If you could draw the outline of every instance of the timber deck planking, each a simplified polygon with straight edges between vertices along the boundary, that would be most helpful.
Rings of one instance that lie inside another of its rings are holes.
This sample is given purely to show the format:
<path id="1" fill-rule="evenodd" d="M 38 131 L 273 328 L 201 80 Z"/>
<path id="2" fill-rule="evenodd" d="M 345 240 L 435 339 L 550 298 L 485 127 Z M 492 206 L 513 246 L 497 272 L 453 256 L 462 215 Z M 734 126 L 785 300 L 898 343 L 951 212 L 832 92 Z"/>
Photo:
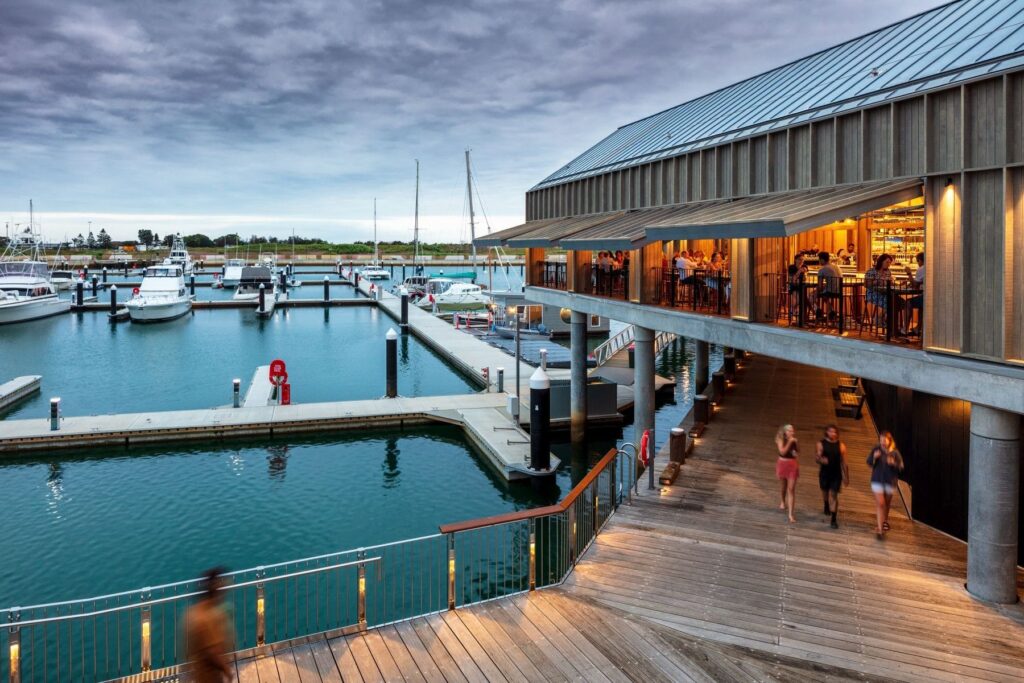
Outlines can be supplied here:
<path id="1" fill-rule="evenodd" d="M 974 600 L 964 592 L 965 544 L 909 519 L 896 509 L 891 533 L 881 542 L 873 534 L 873 506 L 864 459 L 875 435 L 869 415 L 858 421 L 832 416 L 831 373 L 759 357 L 746 366 L 673 486 L 647 492 L 644 483 L 632 506 L 622 505 L 563 585 L 327 640 L 323 634 L 269 648 L 263 658 L 276 661 L 276 668 L 239 659 L 237 680 L 293 680 L 522 681 L 952 681 L 973 680 L 1018 681 L 1024 679 L 1024 607 L 990 605 Z M 841 495 L 840 528 L 832 531 L 824 517 L 810 448 L 825 424 L 837 421 L 848 448 L 851 484 Z M 788 524 L 778 505 L 772 438 L 778 423 L 794 421 L 803 449 L 796 524 Z"/>

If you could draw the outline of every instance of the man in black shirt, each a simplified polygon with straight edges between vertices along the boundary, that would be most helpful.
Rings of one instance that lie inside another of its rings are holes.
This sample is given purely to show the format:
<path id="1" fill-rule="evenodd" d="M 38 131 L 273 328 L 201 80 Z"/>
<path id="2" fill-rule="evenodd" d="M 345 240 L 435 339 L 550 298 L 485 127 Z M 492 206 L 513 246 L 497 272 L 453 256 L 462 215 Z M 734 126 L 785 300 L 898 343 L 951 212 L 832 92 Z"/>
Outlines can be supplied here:
<path id="1" fill-rule="evenodd" d="M 819 484 L 823 497 L 824 514 L 831 515 L 831 528 L 838 528 L 837 518 L 838 506 L 838 493 L 843 485 L 848 485 L 849 479 L 846 457 L 846 447 L 839 439 L 839 431 L 836 425 L 830 424 L 825 428 L 824 438 L 817 443 L 815 460 L 819 465 Z"/>

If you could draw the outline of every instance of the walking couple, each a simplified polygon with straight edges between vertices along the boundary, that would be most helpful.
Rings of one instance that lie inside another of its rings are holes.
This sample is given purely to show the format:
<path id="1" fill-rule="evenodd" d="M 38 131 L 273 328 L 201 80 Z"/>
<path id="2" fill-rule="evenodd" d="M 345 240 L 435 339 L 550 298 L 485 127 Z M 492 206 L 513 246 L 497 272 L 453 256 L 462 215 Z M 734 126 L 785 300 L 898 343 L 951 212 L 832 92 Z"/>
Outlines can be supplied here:
<path id="1" fill-rule="evenodd" d="M 890 527 L 888 520 L 892 501 L 904 463 L 890 432 L 883 431 L 879 433 L 879 440 L 868 455 L 867 464 L 871 469 L 871 489 L 876 501 L 876 536 L 881 540 Z M 846 446 L 839 440 L 839 431 L 836 425 L 832 424 L 825 427 L 824 436 L 816 445 L 815 461 L 819 464 L 819 484 L 822 494 L 824 515 L 831 515 L 831 528 L 837 528 L 838 494 L 842 487 L 850 484 L 846 457 Z M 796 483 L 799 476 L 799 445 L 792 425 L 783 425 L 776 434 L 775 441 L 778 453 L 776 465 L 776 475 L 780 482 L 781 501 L 778 509 L 787 511 L 790 523 L 795 522 L 795 495 Z"/>
<path id="2" fill-rule="evenodd" d="M 838 426 L 831 424 L 824 429 L 824 437 L 816 445 L 815 461 L 819 464 L 819 485 L 822 492 L 824 514 L 831 517 L 830 525 L 834 529 L 838 529 L 838 495 L 842 486 L 849 483 L 848 469 L 846 463 L 846 446 L 840 441 Z M 787 511 L 790 524 L 795 522 L 795 495 L 796 483 L 799 476 L 799 445 L 792 425 L 784 425 L 779 430 L 775 438 L 778 454 L 776 466 L 776 475 L 781 485 L 781 501 L 778 509 Z"/>

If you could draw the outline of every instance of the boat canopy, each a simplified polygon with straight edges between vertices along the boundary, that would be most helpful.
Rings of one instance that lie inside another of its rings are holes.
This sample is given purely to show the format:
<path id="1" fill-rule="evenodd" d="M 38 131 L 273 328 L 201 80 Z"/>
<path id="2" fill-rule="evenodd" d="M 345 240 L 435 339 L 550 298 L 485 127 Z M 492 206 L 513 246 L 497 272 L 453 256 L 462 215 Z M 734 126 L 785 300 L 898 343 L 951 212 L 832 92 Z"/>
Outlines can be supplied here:
<path id="1" fill-rule="evenodd" d="M 253 284 L 265 284 L 272 282 L 271 270 L 269 267 L 261 266 L 244 266 L 242 270 L 240 278 L 240 285 Z"/>
<path id="2" fill-rule="evenodd" d="M 8 262 L 0 262 L 0 277 L 38 277 L 44 279 L 48 277 L 49 271 L 46 264 L 38 261 L 10 261 Z"/>
<path id="3" fill-rule="evenodd" d="M 149 278 L 157 277 L 158 278 L 177 278 L 182 277 L 182 270 L 181 266 L 163 265 L 146 268 L 144 275 L 144 277 Z"/>

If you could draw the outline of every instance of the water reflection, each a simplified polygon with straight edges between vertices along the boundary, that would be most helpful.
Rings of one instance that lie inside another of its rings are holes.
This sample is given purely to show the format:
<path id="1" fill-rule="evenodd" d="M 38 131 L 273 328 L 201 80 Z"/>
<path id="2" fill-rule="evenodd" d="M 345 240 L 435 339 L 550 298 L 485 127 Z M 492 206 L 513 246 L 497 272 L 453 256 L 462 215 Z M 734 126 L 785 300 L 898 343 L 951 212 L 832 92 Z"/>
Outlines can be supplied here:
<path id="1" fill-rule="evenodd" d="M 288 445 L 275 445 L 267 447 L 268 457 L 267 455 L 268 471 L 271 480 L 283 481 L 285 477 L 288 458 Z"/>
<path id="2" fill-rule="evenodd" d="M 65 497 L 63 481 L 63 469 L 60 463 L 55 462 L 51 462 L 48 467 L 47 486 L 48 490 L 47 499 L 47 507 L 56 519 L 63 519 L 61 504 Z"/>
<path id="3" fill-rule="evenodd" d="M 400 471 L 398 465 L 398 457 L 400 453 L 397 437 L 392 436 L 386 439 L 385 444 L 385 456 L 383 466 L 383 485 L 385 489 L 396 488 L 400 485 Z"/>

